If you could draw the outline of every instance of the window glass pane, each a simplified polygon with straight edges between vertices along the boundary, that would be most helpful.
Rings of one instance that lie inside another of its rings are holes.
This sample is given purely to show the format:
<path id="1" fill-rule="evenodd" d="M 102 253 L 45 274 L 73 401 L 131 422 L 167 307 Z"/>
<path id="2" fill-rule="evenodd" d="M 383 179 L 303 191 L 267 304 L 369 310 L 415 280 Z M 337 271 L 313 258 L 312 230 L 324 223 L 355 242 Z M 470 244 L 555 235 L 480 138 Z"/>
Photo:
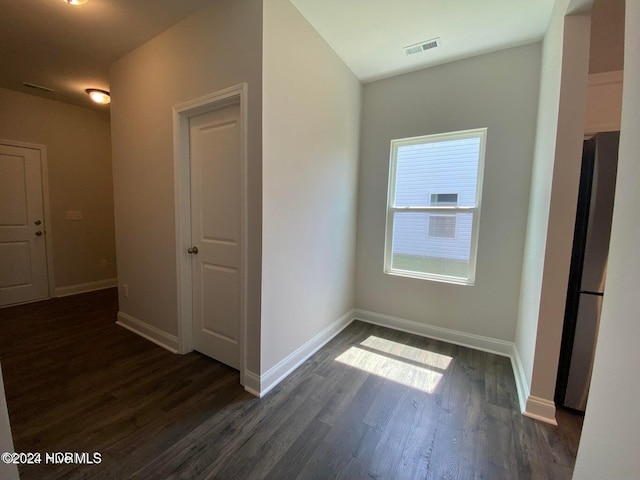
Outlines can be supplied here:
<path id="1" fill-rule="evenodd" d="M 404 270 L 416 272 L 467 278 L 469 274 L 473 213 L 468 212 L 444 215 L 420 212 L 398 212 L 394 214 L 391 268 L 395 270 Z"/>
<path id="2" fill-rule="evenodd" d="M 430 214 L 428 220 L 428 237 L 435 238 L 456 238 L 456 233 L 457 219 L 456 215 L 438 215 Z"/>
<path id="3" fill-rule="evenodd" d="M 458 199 L 458 195 L 455 193 L 441 193 L 439 194 L 431 194 L 431 200 L 430 202 L 432 206 L 457 206 Z"/>
<path id="4" fill-rule="evenodd" d="M 457 206 L 476 206 L 476 188 L 480 150 L 480 137 L 470 138 L 441 141 L 412 145 L 400 145 L 397 150 L 395 197 L 395 206 L 403 207 L 412 206 L 424 207 L 434 205 L 433 200 L 446 202 L 445 198 L 452 199 L 451 195 L 456 195 Z"/>

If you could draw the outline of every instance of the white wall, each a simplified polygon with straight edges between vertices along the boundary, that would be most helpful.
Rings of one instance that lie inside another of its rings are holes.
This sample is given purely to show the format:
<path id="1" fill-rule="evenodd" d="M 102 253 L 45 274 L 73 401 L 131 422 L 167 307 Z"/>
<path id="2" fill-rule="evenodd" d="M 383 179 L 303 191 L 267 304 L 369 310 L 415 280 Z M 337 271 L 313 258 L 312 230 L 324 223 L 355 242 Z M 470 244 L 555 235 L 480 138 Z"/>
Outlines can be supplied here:
<path id="1" fill-rule="evenodd" d="M 361 83 L 288 0 L 264 0 L 263 153 L 263 191 L 262 374 L 354 307 L 354 290 L 357 178 Z"/>
<path id="2" fill-rule="evenodd" d="M 4 386 L 1 367 L 0 370 L 0 453 L 7 452 L 14 452 L 12 436 L 9 421 L 8 409 L 6 403 Z M 0 462 L 0 478 L 8 480 L 18 480 L 18 471 L 16 465 L 8 465 L 1 461 Z"/>
<path id="3" fill-rule="evenodd" d="M 562 69 L 562 51 L 564 28 L 564 15 L 568 1 L 556 3 L 543 43 L 542 53 L 540 90 L 536 139 L 526 237 L 516 335 L 516 344 L 528 386 L 530 387 L 535 349 L 541 285 L 551 187 L 560 95 L 560 81 Z"/>
<path id="4" fill-rule="evenodd" d="M 248 82 L 249 192 L 249 242 L 248 369 L 259 371 L 260 332 L 261 136 L 261 112 L 262 0 L 219 0 L 168 30 L 118 61 L 111 67 L 112 123 L 116 231 L 119 281 L 129 286 L 129 298 L 119 295 L 120 311 L 171 335 L 177 335 L 177 305 L 172 118 L 172 106 L 244 82 Z"/>
<path id="5" fill-rule="evenodd" d="M 112 171 L 109 116 L 108 112 L 85 108 L 1 88 L 0 89 L 0 139 L 42 144 L 47 147 L 47 156 L 53 241 L 53 258 L 56 287 L 65 287 L 112 279 L 116 277 Z M 81 222 L 66 220 L 66 210 L 82 210 L 84 218 Z M 99 264 L 102 259 L 107 260 L 107 266 L 103 268 Z"/>
<path id="6" fill-rule="evenodd" d="M 539 84 L 540 44 L 530 44 L 366 84 L 364 88 L 358 222 L 356 308 L 399 318 L 512 342 L 514 337 L 525 230 Z M 390 140 L 399 138 L 469 129 L 488 127 L 477 267 L 475 286 L 464 286 L 383 274 L 383 261 Z"/>
<path id="7" fill-rule="evenodd" d="M 527 411 L 553 422 L 555 413 L 553 402 L 562 329 L 575 216 L 586 105 L 590 18 L 586 13 L 565 17 L 569 0 L 559 0 L 556 4 L 543 43 L 539 107 L 526 239 L 515 343 L 523 375 L 524 395 L 530 394 Z"/>
<path id="8" fill-rule="evenodd" d="M 607 280 L 593 374 L 582 434 L 573 478 L 577 480 L 624 479 L 637 479 L 640 471 L 640 456 L 637 449 L 640 444 L 640 416 L 637 409 L 640 404 L 640 383 L 638 379 L 640 324 L 638 320 L 638 286 L 640 282 L 640 257 L 637 246 L 640 235 L 640 218 L 637 213 L 640 202 L 640 164 L 637 153 L 640 149 L 640 86 L 637 81 L 640 74 L 640 3 L 629 1 L 626 6 L 625 63 L 622 120 L 617 181 Z"/>

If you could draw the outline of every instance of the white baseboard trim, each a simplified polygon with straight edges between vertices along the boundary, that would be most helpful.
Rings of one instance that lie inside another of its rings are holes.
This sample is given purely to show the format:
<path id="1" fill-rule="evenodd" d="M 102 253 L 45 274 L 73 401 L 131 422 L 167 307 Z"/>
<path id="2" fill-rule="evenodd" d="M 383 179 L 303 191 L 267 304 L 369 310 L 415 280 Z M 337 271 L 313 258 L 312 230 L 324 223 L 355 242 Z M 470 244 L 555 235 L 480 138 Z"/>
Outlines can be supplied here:
<path id="1" fill-rule="evenodd" d="M 404 319 L 400 318 L 359 309 L 355 309 L 355 319 L 381 326 L 458 345 L 507 357 L 511 357 L 513 352 L 513 343 L 488 337 L 463 332 Z"/>
<path id="2" fill-rule="evenodd" d="M 116 287 L 118 283 L 117 278 L 103 280 L 85 283 L 75 285 L 59 287 L 55 289 L 55 297 L 62 297 L 95 291 L 109 288 Z"/>
<path id="3" fill-rule="evenodd" d="M 362 321 L 454 344 L 503 356 L 510 358 L 515 380 L 520 408 L 523 415 L 550 424 L 557 425 L 555 417 L 555 403 L 551 401 L 530 395 L 529 387 L 518 351 L 514 343 L 501 340 L 430 325 L 359 309 L 355 309 L 355 318 Z"/>
<path id="4" fill-rule="evenodd" d="M 529 382 L 527 380 L 519 353 L 514 343 L 513 352 L 511 359 L 516 385 L 520 410 L 523 415 L 533 419 L 554 425 L 557 425 L 555 414 L 556 412 L 556 407 L 553 401 L 541 398 L 530 394 Z"/>
<path id="5" fill-rule="evenodd" d="M 245 370 L 244 375 L 244 385 L 245 390 L 256 397 L 260 397 L 260 376 L 257 374 L 249 370 Z"/>
<path id="6" fill-rule="evenodd" d="M 526 402 L 530 395 L 529 385 L 527 380 L 518 350 L 514 343 L 511 359 L 512 367 L 514 375 L 518 397 L 519 404 L 521 413 L 526 411 Z"/>
<path id="7" fill-rule="evenodd" d="M 557 423 L 555 415 L 556 411 L 555 402 L 531 395 L 527 398 L 525 410 L 522 413 L 524 416 L 550 424 L 557 426 Z"/>
<path id="8" fill-rule="evenodd" d="M 247 390 L 251 393 L 260 392 L 257 396 L 261 397 L 266 394 L 283 380 L 298 367 L 338 334 L 352 322 L 354 318 L 354 310 L 351 310 L 329 325 L 316 335 L 263 374 L 259 377 L 259 388 L 251 387 L 253 391 Z M 247 380 L 245 376 L 245 384 Z"/>
<path id="9" fill-rule="evenodd" d="M 166 332 L 154 326 L 148 324 L 132 316 L 122 312 L 118 312 L 118 318 L 116 324 L 133 332 L 173 353 L 178 353 L 178 341 L 177 337 Z"/>

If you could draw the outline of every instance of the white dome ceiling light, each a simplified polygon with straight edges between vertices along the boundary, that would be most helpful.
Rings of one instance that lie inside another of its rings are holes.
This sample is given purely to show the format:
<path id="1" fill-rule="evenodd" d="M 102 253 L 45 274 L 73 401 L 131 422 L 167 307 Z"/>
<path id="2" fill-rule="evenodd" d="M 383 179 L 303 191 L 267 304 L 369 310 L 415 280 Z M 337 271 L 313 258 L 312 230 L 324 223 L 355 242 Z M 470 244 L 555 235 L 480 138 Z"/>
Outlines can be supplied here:
<path id="1" fill-rule="evenodd" d="M 86 89 L 86 92 L 94 102 L 100 104 L 105 105 L 110 103 L 110 94 L 108 91 L 97 89 Z"/>

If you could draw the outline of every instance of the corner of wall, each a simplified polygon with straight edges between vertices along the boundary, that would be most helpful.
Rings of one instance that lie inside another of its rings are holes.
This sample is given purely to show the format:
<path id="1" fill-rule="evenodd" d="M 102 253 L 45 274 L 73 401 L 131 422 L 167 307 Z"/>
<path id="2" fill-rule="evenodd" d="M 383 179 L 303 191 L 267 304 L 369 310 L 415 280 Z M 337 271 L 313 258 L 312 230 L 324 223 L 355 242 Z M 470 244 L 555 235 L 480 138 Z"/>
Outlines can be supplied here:
<path id="1" fill-rule="evenodd" d="M 510 357 L 514 375 L 520 410 L 524 416 L 553 425 L 557 425 L 555 414 L 556 410 L 555 403 L 546 399 L 537 397 L 530 394 L 530 387 L 524 369 L 517 345 L 514 344 L 512 353 Z"/>
<path id="2" fill-rule="evenodd" d="M 289 0 L 264 1 L 263 21 L 262 184 L 262 258 L 260 390 L 262 395 L 280 381 L 306 354 L 317 335 L 321 335 L 336 320 L 354 307 L 355 295 L 354 290 L 357 211 L 357 184 L 361 89 L 360 82 Z"/>
<path id="3" fill-rule="evenodd" d="M 529 387 L 529 383 L 526 377 L 524 369 L 517 345 L 514 342 L 512 353 L 510 357 L 514 376 L 520 409 L 521 413 L 526 411 L 526 403 L 530 394 Z"/>
<path id="4" fill-rule="evenodd" d="M 178 353 L 178 341 L 177 337 L 121 311 L 118 312 L 116 324 L 148 340 L 173 353 Z"/>
<path id="5" fill-rule="evenodd" d="M 579 175 L 587 96 L 589 36 L 589 13 L 566 15 L 568 1 L 557 3 L 545 38 L 537 133 L 527 234 L 516 336 L 518 370 L 522 369 L 521 382 L 528 392 L 523 408 L 524 415 L 549 423 L 555 424 L 555 405 L 553 400 L 563 324 L 567 282 L 569 272 Z"/>
<path id="6" fill-rule="evenodd" d="M 522 413 L 524 416 L 556 426 L 558 425 L 555 416 L 556 408 L 554 402 L 538 397 L 531 395 L 530 394 L 527 400 L 525 409 Z"/>
<path id="7" fill-rule="evenodd" d="M 351 324 L 355 317 L 355 310 L 350 310 L 321 331 L 260 376 L 252 372 L 245 371 L 245 390 L 259 397 L 264 396 L 281 382 L 286 379 L 289 375 L 343 330 Z"/>
<path id="8" fill-rule="evenodd" d="M 245 369 L 243 376 L 242 382 L 241 382 L 247 392 L 259 398 L 261 398 L 264 394 L 261 393 L 261 388 L 260 375 L 247 369 Z"/>

